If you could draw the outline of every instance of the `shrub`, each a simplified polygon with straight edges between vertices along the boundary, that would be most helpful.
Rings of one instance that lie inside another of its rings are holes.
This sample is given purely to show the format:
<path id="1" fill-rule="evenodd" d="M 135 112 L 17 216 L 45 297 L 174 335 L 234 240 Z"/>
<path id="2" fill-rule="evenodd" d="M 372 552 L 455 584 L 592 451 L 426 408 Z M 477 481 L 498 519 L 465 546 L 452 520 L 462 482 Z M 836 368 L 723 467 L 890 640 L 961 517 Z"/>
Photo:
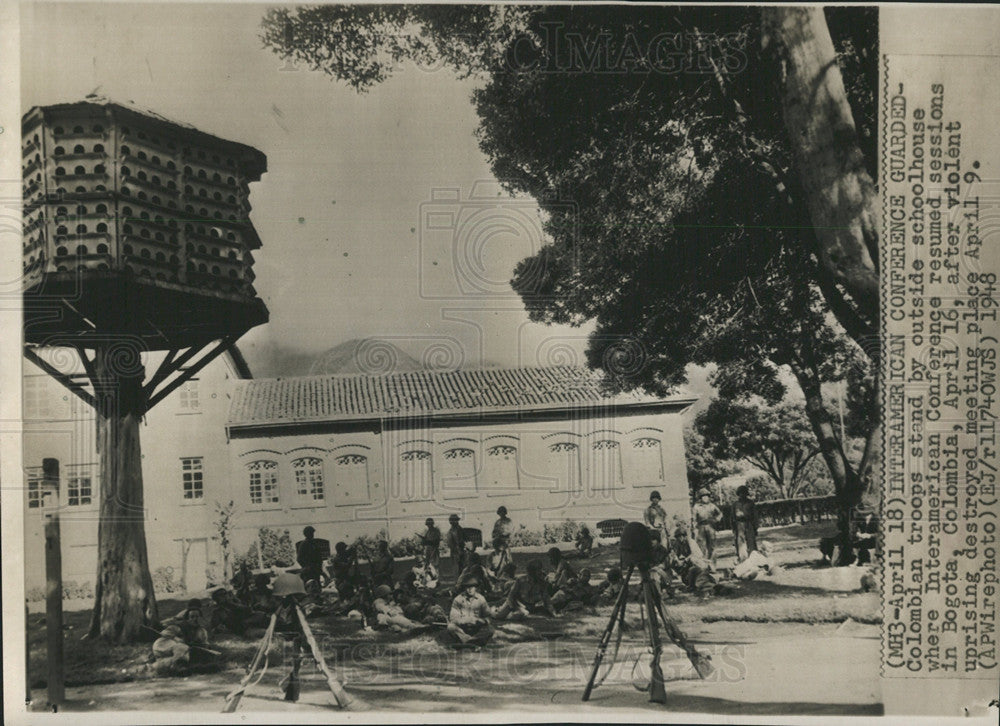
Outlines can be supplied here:
<path id="1" fill-rule="evenodd" d="M 264 526 L 259 530 L 257 538 L 243 555 L 235 554 L 232 560 L 232 572 L 237 572 L 244 563 L 252 570 L 257 569 L 262 561 L 265 568 L 272 567 L 293 567 L 296 563 L 295 549 L 288 530 L 277 531 Z M 261 558 L 258 557 L 258 548 L 262 542 Z"/>
<path id="2" fill-rule="evenodd" d="M 512 547 L 540 545 L 546 543 L 542 532 L 527 529 L 523 523 L 511 534 L 510 545 Z"/>
<path id="3" fill-rule="evenodd" d="M 157 568 L 151 575 L 155 593 L 172 593 L 182 591 L 181 582 L 174 577 L 174 569 L 169 566 Z"/>
<path id="4" fill-rule="evenodd" d="M 577 522 L 568 519 L 563 522 L 558 524 L 545 524 L 543 530 L 543 535 L 544 543 L 549 544 L 574 541 L 580 530 L 581 525 Z"/>

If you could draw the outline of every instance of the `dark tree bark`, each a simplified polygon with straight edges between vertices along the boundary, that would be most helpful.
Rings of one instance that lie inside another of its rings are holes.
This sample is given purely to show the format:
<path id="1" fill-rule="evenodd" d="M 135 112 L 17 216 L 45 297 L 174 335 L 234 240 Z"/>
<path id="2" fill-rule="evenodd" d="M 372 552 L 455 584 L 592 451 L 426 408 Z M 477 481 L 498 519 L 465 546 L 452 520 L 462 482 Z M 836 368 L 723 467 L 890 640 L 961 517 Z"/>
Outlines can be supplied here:
<path id="1" fill-rule="evenodd" d="M 779 69 L 778 86 L 788 138 L 795 156 L 797 170 L 817 240 L 817 255 L 825 271 L 845 290 L 860 313 L 871 322 L 877 320 L 879 304 L 877 257 L 879 230 L 878 196 L 864 159 L 834 48 L 821 7 L 774 6 L 762 8 L 764 48 L 773 54 Z"/>
<path id="2" fill-rule="evenodd" d="M 157 624 L 158 614 L 148 562 L 144 523 L 144 512 L 139 423 L 145 412 L 145 398 L 142 391 L 143 367 L 139 351 L 122 345 L 98 348 L 94 362 L 94 386 L 97 403 L 96 420 L 100 467 L 100 516 L 98 536 L 98 560 L 95 601 L 89 635 L 118 643 L 134 642 L 143 634 L 143 626 Z"/>
<path id="3" fill-rule="evenodd" d="M 815 371 L 796 361 L 790 366 L 798 381 L 805 397 L 806 412 L 820 447 L 820 453 L 827 465 L 833 481 L 838 505 L 837 525 L 841 548 L 841 560 L 838 564 L 846 564 L 852 550 L 852 514 L 861 501 L 861 497 L 864 490 L 864 481 L 848 460 L 841 441 L 823 401 L 820 378 Z M 866 464 L 863 457 L 862 468 Z M 866 446 L 866 459 L 869 452 Z"/>

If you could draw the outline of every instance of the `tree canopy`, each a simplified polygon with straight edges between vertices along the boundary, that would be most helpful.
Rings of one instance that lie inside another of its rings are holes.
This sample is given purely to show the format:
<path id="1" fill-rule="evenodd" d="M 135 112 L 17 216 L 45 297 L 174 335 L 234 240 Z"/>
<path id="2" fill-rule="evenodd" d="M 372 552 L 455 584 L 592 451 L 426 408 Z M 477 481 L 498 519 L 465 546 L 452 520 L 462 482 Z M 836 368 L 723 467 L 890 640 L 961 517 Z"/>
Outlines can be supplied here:
<path id="1" fill-rule="evenodd" d="M 822 382 L 868 375 L 877 325 L 877 296 L 872 294 L 877 252 L 871 226 L 876 135 L 877 11 L 861 7 L 825 10 L 793 9 L 720 7 L 578 6 L 327 6 L 269 11 L 263 23 L 263 41 L 285 58 L 305 63 L 365 91 L 386 78 L 399 61 L 443 62 L 461 74 L 482 79 L 472 98 L 480 120 L 477 136 L 497 178 L 512 192 L 531 194 L 543 210 L 549 243 L 516 267 L 512 282 L 533 320 L 550 323 L 596 322 L 588 353 L 589 365 L 606 370 L 614 386 L 662 392 L 684 381 L 687 364 L 718 363 L 714 384 L 730 400 L 757 394 L 774 405 L 786 394 L 779 367 L 789 367 L 806 396 L 805 413 L 846 507 L 859 498 L 870 456 L 855 469 L 834 430 L 822 396 Z M 642 350 L 643 362 L 616 379 L 615 358 L 624 348 Z M 830 184 L 852 202 L 841 209 L 830 209 Z"/>

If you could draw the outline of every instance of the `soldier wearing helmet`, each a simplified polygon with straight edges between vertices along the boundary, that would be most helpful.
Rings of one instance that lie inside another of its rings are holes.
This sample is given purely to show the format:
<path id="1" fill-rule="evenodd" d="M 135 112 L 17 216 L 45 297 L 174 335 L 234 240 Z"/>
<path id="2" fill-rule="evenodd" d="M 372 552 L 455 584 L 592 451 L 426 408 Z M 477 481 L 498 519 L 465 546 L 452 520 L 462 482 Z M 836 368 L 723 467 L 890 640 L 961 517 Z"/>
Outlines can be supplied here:
<path id="1" fill-rule="evenodd" d="M 442 538 L 440 530 L 435 524 L 433 519 L 429 517 L 425 520 L 425 532 L 422 534 L 418 534 L 423 546 L 423 562 L 425 569 L 429 564 L 435 572 L 439 570 L 440 550 L 440 546 Z"/>
<path id="2" fill-rule="evenodd" d="M 449 549 L 450 557 L 455 567 L 457 575 L 461 573 L 465 566 L 465 540 L 463 530 L 459 523 L 460 519 L 458 514 L 453 513 L 449 517 L 449 521 L 450 527 L 448 531 L 446 541 Z"/>
<path id="3" fill-rule="evenodd" d="M 531 613 L 545 612 L 552 617 L 556 615 L 554 607 L 550 599 L 543 563 L 539 560 L 531 560 L 527 566 L 527 573 L 517 577 L 504 603 L 498 611 L 496 617 L 499 621 L 509 617 L 520 619 Z"/>

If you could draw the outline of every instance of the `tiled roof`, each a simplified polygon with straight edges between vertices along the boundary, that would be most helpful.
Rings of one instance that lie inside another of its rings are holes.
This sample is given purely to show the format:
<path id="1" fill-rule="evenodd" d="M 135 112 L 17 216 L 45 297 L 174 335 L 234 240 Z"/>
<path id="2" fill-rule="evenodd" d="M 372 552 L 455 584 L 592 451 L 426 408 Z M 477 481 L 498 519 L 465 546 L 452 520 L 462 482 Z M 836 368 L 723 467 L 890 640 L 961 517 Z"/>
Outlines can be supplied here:
<path id="1" fill-rule="evenodd" d="M 403 372 L 384 375 L 333 375 L 249 380 L 237 387 L 230 410 L 229 426 L 233 427 L 376 418 L 404 418 L 431 414 L 541 409 L 600 404 L 622 404 L 665 401 L 639 393 L 610 395 L 605 390 L 602 375 L 584 368 L 559 366 L 555 367 Z M 677 397 L 678 404 L 692 399 Z"/>

